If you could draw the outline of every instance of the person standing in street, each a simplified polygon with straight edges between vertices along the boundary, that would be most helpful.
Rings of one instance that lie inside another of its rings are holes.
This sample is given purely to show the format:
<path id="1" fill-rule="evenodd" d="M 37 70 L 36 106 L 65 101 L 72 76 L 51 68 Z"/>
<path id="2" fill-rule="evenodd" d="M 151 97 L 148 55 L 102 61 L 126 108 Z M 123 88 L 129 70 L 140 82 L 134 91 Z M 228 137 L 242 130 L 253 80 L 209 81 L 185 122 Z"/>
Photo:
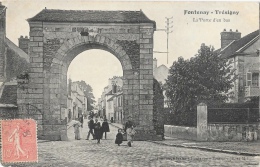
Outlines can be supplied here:
<path id="1" fill-rule="evenodd" d="M 72 121 L 71 120 L 72 115 L 71 110 L 72 109 L 69 109 L 68 116 L 68 122 Z"/>
<path id="2" fill-rule="evenodd" d="M 82 114 L 79 116 L 79 121 L 81 124 L 81 128 L 83 128 L 83 126 L 84 118 Z"/>
<path id="3" fill-rule="evenodd" d="M 109 125 L 106 118 L 105 120 L 104 118 L 104 122 L 102 124 L 102 134 L 101 138 L 103 138 L 103 134 L 105 133 L 105 140 L 107 137 L 107 132 L 110 132 Z"/>
<path id="4" fill-rule="evenodd" d="M 96 140 L 97 138 L 97 143 L 99 144 L 100 143 L 101 135 L 102 135 L 102 131 L 101 127 L 100 122 L 99 123 L 97 118 L 95 118 L 94 129 L 94 135 Z"/>
<path id="5" fill-rule="evenodd" d="M 132 121 L 132 117 L 130 116 L 128 116 L 128 119 L 126 123 L 125 122 L 125 127 L 124 129 L 127 135 L 127 139 L 128 143 L 127 143 L 129 147 L 133 146 L 131 145 L 133 141 L 133 138 L 136 132 L 134 129 L 134 123 Z"/>
<path id="6" fill-rule="evenodd" d="M 80 138 L 80 129 L 81 125 L 80 121 L 77 121 L 76 119 L 76 123 L 73 124 L 75 136 L 75 140 L 80 140 L 81 136 Z"/>
<path id="7" fill-rule="evenodd" d="M 87 139 L 85 140 L 89 140 L 90 133 L 91 134 L 92 134 L 93 139 L 92 140 L 96 139 L 95 138 L 95 136 L 93 132 L 94 126 L 94 122 L 92 117 L 90 116 L 89 115 L 89 120 L 88 125 L 89 131 L 88 132 Z"/>
<path id="8" fill-rule="evenodd" d="M 118 132 L 116 136 L 115 144 L 118 144 L 119 147 L 121 143 L 122 145 L 123 139 L 122 129 L 118 129 Z"/>

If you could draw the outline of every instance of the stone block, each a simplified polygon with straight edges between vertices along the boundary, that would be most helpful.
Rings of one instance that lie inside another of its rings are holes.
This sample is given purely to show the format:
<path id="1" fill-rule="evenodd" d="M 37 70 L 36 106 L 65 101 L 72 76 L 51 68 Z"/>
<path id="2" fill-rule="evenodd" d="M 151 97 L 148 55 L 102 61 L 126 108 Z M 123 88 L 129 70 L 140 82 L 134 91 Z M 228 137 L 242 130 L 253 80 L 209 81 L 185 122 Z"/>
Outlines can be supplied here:
<path id="1" fill-rule="evenodd" d="M 106 38 L 104 37 L 106 36 L 101 36 L 100 41 L 100 43 L 104 43 Z"/>
<path id="2" fill-rule="evenodd" d="M 43 67 L 43 63 L 32 63 L 34 62 L 30 63 L 30 67 L 42 68 Z"/>
<path id="3" fill-rule="evenodd" d="M 28 45 L 30 47 L 39 46 L 39 42 L 29 42 Z"/>
<path id="4" fill-rule="evenodd" d="M 149 80 L 153 79 L 153 75 L 144 75 L 144 79 L 148 79 Z"/>
<path id="5" fill-rule="evenodd" d="M 42 46 L 41 47 L 43 46 L 43 42 L 38 42 L 38 46 Z"/>
<path id="6" fill-rule="evenodd" d="M 138 90 L 140 89 L 140 86 L 138 84 L 134 84 L 132 88 Z"/>
<path id="7" fill-rule="evenodd" d="M 142 38 L 138 41 L 140 41 L 140 44 L 147 43 L 151 43 L 150 39 L 144 39 Z"/>
<path id="8" fill-rule="evenodd" d="M 144 89 L 141 89 L 140 92 L 140 94 L 149 94 L 149 91 Z"/>
<path id="9" fill-rule="evenodd" d="M 140 80 L 140 84 L 148 84 L 149 82 L 149 80 Z"/>
<path id="10" fill-rule="evenodd" d="M 141 48 L 140 51 L 141 54 L 149 54 L 150 53 L 150 49 Z"/>
<path id="11" fill-rule="evenodd" d="M 57 88 L 55 89 L 59 88 L 59 84 L 51 84 L 50 83 L 49 88 Z"/>
<path id="12" fill-rule="evenodd" d="M 138 95 L 140 91 L 139 89 L 134 89 L 133 92 L 134 95 Z"/>
<path id="13" fill-rule="evenodd" d="M 43 47 L 38 47 L 34 46 L 36 47 L 31 47 L 33 52 L 43 52 Z"/>
<path id="14" fill-rule="evenodd" d="M 43 37 L 30 37 L 34 40 L 32 41 L 38 42 L 36 41 L 40 42 L 43 42 Z"/>
<path id="15" fill-rule="evenodd" d="M 153 109 L 153 105 L 147 105 L 149 104 L 145 105 L 140 105 L 140 110 L 148 110 L 149 111 Z M 151 112 L 147 113 L 148 114 Z"/>
<path id="16" fill-rule="evenodd" d="M 33 57 L 32 60 L 33 63 L 43 63 L 43 58 L 41 57 Z"/>
<path id="17" fill-rule="evenodd" d="M 101 35 L 97 35 L 95 38 L 95 42 L 99 43 L 101 37 L 99 36 Z"/>
<path id="18" fill-rule="evenodd" d="M 59 131 L 60 132 L 66 130 L 67 126 L 66 128 L 66 125 L 52 125 L 53 132 L 54 131 Z"/>
<path id="19" fill-rule="evenodd" d="M 140 68 L 143 69 L 153 69 L 153 65 L 151 64 L 147 64 L 149 65 L 146 64 L 144 65 L 140 65 Z"/>
<path id="20" fill-rule="evenodd" d="M 42 31 L 38 31 L 34 30 L 35 31 L 30 31 L 30 37 L 43 37 L 44 35 Z"/>
<path id="21" fill-rule="evenodd" d="M 43 94 L 29 94 L 29 98 L 36 99 L 43 99 Z"/>
<path id="22" fill-rule="evenodd" d="M 43 104 L 43 99 L 28 99 L 29 103 L 32 104 Z"/>
<path id="23" fill-rule="evenodd" d="M 43 72 L 43 68 L 31 68 L 33 67 L 30 68 L 31 72 L 39 73 Z"/>
<path id="24" fill-rule="evenodd" d="M 83 39 L 87 44 L 89 41 L 89 37 L 88 36 L 84 36 Z"/>
<path id="25" fill-rule="evenodd" d="M 148 33 L 150 34 L 142 34 L 142 38 L 145 38 L 143 39 L 148 38 L 150 39 L 153 38 L 153 33 Z"/>
<path id="26" fill-rule="evenodd" d="M 149 104 L 149 100 L 140 100 L 140 104 L 142 105 L 143 104 Z"/>
<path id="27" fill-rule="evenodd" d="M 42 22 L 30 22 L 29 21 L 30 29 L 33 28 L 37 27 L 38 28 L 42 28 L 43 26 Z"/>

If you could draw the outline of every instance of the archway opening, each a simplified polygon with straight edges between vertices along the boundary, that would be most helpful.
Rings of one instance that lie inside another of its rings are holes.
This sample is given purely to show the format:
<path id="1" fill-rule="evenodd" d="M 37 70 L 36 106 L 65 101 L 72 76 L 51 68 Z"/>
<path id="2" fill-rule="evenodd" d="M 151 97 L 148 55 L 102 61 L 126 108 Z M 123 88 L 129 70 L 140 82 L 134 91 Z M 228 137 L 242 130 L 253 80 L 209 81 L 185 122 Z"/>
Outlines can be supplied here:
<path id="1" fill-rule="evenodd" d="M 88 123 L 88 116 L 97 117 L 102 120 L 105 118 L 110 121 L 111 119 L 118 123 L 122 123 L 123 115 L 122 103 L 123 101 L 123 94 L 122 90 L 123 84 L 123 71 L 122 66 L 120 62 L 117 57 L 111 53 L 107 51 L 99 49 L 89 49 L 91 50 L 84 51 L 75 56 L 68 66 L 67 77 L 67 107 L 65 111 L 65 116 L 67 117 L 68 127 L 72 126 L 75 122 L 75 120 L 80 121 L 84 125 L 79 129 L 80 133 L 80 138 L 87 139 Z M 68 128 L 67 135 L 70 140 L 74 140 L 74 128 Z"/>

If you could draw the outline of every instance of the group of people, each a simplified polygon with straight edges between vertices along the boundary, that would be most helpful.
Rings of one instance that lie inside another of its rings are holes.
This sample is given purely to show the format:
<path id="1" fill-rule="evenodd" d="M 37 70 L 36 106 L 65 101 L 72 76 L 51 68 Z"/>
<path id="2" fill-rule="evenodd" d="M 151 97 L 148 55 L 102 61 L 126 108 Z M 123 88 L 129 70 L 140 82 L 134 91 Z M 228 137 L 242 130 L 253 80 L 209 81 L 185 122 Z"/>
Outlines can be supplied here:
<path id="1" fill-rule="evenodd" d="M 110 131 L 109 125 L 106 118 L 103 122 L 101 126 L 101 124 L 96 117 L 94 122 L 93 117 L 89 116 L 88 127 L 89 128 L 86 140 L 89 140 L 90 134 L 91 134 L 93 138 L 92 140 L 97 140 L 98 145 L 99 144 L 104 135 L 105 140 L 107 137 L 107 132 L 111 132 Z M 122 145 L 123 139 L 123 134 L 126 133 L 127 139 L 127 144 L 130 148 L 132 145 L 133 139 L 136 132 L 134 129 L 135 126 L 131 119 L 131 117 L 128 117 L 128 119 L 125 125 L 124 129 L 118 129 L 118 132 L 116 136 L 115 142 L 119 147 L 121 143 Z M 83 127 L 83 117 L 82 115 L 79 119 L 80 124 L 74 124 L 75 139 L 79 141 L 80 137 L 79 127 Z"/>
<path id="2" fill-rule="evenodd" d="M 106 118 L 103 122 L 102 125 L 100 123 L 96 117 L 94 122 L 93 117 L 90 116 L 89 119 L 88 126 L 89 130 L 87 135 L 87 139 L 85 140 L 89 140 L 89 138 L 90 134 L 91 134 L 93 138 L 92 140 L 97 140 L 97 143 L 100 143 L 100 139 L 104 138 L 103 137 L 103 133 L 105 136 L 105 140 L 107 136 L 107 132 L 110 132 L 109 125 Z"/>

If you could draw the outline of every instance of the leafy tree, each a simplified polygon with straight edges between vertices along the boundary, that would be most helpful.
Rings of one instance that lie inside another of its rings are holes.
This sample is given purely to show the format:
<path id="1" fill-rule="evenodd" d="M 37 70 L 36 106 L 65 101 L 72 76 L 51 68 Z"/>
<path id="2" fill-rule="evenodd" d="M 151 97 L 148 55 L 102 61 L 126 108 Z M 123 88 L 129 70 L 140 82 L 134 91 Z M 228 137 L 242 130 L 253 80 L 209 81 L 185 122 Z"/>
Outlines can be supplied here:
<path id="1" fill-rule="evenodd" d="M 230 62 L 218 56 L 213 47 L 202 44 L 197 54 L 193 57 L 188 60 L 185 60 L 180 56 L 177 61 L 173 62 L 169 72 L 170 73 L 166 81 L 166 95 L 169 99 L 170 107 L 173 112 L 175 118 L 174 123 L 180 125 L 190 125 L 196 122 L 193 118 L 197 116 L 193 113 L 196 112 L 196 106 L 199 102 L 203 101 L 207 101 L 208 103 L 215 102 L 224 102 L 227 98 L 226 94 L 228 90 L 232 88 L 232 83 L 235 79 L 234 70 L 231 70 Z"/>
<path id="2" fill-rule="evenodd" d="M 92 111 L 94 108 L 95 98 L 93 94 L 93 90 L 91 86 L 84 81 L 82 80 L 80 81 L 75 82 L 78 83 L 83 89 L 84 93 L 87 98 L 87 109 L 88 111 Z"/>

